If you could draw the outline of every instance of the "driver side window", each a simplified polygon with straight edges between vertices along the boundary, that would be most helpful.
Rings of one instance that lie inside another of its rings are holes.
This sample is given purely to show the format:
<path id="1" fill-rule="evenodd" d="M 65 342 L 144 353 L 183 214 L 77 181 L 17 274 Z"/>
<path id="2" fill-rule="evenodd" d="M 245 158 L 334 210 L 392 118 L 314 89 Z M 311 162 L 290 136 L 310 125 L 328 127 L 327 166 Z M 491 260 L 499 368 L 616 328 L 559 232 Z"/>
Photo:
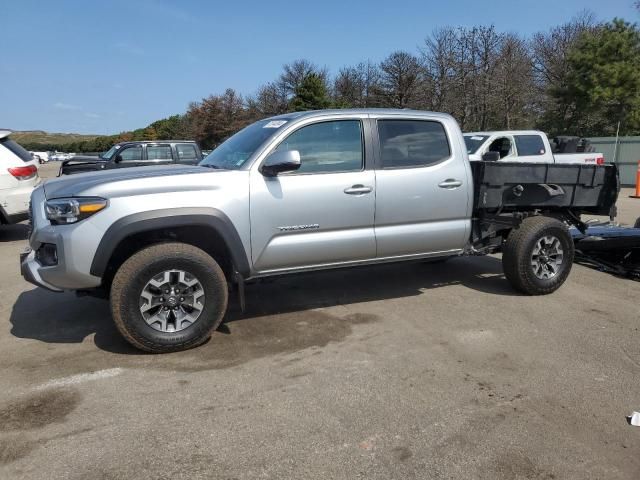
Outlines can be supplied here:
<path id="1" fill-rule="evenodd" d="M 123 163 L 130 162 L 136 162 L 142 160 L 142 146 L 134 146 L 126 147 L 118 152 L 118 156 Z"/>
<path id="2" fill-rule="evenodd" d="M 364 158 L 362 136 L 362 126 L 360 120 L 339 120 L 317 123 L 303 127 L 289 135 L 276 149 L 276 151 L 296 150 L 300 153 L 301 167 L 293 174 L 306 173 L 329 173 L 355 171 L 362 170 Z"/>
<path id="3" fill-rule="evenodd" d="M 513 143 L 510 138 L 506 137 L 501 137 L 494 140 L 490 145 L 488 149 L 489 152 L 498 152 L 500 155 L 500 159 L 513 155 L 514 153 Z"/>

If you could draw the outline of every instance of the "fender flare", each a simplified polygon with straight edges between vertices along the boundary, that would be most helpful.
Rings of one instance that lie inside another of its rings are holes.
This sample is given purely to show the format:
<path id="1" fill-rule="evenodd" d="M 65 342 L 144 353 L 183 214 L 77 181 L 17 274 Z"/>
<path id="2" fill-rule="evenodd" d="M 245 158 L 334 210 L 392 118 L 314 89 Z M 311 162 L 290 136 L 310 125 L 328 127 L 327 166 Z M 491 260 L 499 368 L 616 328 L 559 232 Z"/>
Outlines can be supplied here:
<path id="1" fill-rule="evenodd" d="M 102 277 L 115 250 L 124 239 L 132 235 L 149 231 L 168 229 L 174 227 L 197 226 L 205 226 L 213 229 L 221 236 L 229 251 L 235 268 L 244 277 L 250 276 L 250 268 L 246 253 L 241 239 L 231 220 L 222 212 L 213 208 L 188 208 L 160 209 L 133 214 L 122 218 L 113 223 L 107 230 L 100 241 L 91 264 L 90 273 L 95 276 Z"/>

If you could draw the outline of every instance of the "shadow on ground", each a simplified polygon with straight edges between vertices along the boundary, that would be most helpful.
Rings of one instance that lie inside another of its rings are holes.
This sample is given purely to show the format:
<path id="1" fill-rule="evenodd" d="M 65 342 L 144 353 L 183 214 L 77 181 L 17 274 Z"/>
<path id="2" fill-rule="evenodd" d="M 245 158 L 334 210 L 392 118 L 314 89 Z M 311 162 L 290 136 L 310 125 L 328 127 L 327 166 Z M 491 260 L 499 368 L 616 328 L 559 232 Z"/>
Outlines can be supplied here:
<path id="1" fill-rule="evenodd" d="M 226 319 L 220 330 L 224 335 L 215 335 L 212 343 L 218 344 L 217 348 L 241 349 L 253 342 L 261 348 L 275 338 L 284 347 L 288 330 L 294 333 L 299 341 L 312 333 L 302 333 L 311 318 L 318 329 L 328 330 L 338 327 L 341 321 L 348 320 L 352 323 L 364 323 L 373 320 L 360 313 L 345 320 L 312 310 L 322 307 L 355 304 L 421 295 L 426 290 L 453 285 L 460 285 L 492 295 L 518 295 L 503 277 L 500 259 L 491 257 L 454 258 L 445 263 L 437 264 L 420 263 L 385 265 L 310 273 L 264 280 L 247 286 L 247 311 L 243 313 L 239 311 L 237 298 L 233 293 L 230 297 L 230 307 Z M 34 289 L 21 294 L 15 303 L 11 314 L 12 334 L 20 338 L 27 338 L 55 344 L 80 343 L 94 333 L 94 344 L 104 351 L 120 354 L 141 354 L 122 339 L 111 320 L 108 302 L 91 298 L 77 298 L 71 293 L 58 294 L 39 289 Z M 323 336 L 319 330 L 313 334 L 320 340 L 309 339 L 310 343 L 336 340 L 333 336 Z M 347 335 L 351 330 L 335 333 Z"/>
<path id="2" fill-rule="evenodd" d="M 0 243 L 7 242 L 12 242 L 16 241 L 25 240 L 28 238 L 28 234 L 29 228 L 27 224 L 16 224 L 14 225 L 0 225 Z"/>

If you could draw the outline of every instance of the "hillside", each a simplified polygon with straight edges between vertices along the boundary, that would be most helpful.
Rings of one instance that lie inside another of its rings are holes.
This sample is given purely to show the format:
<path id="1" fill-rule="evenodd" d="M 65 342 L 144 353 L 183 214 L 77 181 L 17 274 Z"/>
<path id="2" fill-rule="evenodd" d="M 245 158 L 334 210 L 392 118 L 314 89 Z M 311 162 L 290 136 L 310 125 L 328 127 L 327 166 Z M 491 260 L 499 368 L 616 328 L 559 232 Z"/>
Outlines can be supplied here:
<path id="1" fill-rule="evenodd" d="M 102 136 L 100 135 L 87 135 L 71 133 L 52 133 L 41 131 L 13 131 L 12 138 L 16 141 L 28 149 L 33 150 L 40 148 L 44 150 L 64 150 L 64 146 L 73 143 L 92 140 Z"/>

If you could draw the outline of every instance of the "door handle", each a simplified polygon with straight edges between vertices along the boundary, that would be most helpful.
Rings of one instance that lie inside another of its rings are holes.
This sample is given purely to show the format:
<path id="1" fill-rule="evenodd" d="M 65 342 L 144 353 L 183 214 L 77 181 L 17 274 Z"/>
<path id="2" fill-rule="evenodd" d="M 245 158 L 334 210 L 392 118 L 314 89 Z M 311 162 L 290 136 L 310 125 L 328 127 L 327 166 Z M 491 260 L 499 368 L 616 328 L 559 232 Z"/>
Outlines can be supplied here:
<path id="1" fill-rule="evenodd" d="M 454 189 L 459 187 L 462 186 L 462 182 L 458 180 L 454 179 L 447 179 L 437 185 L 441 188 L 450 189 Z"/>
<path id="2" fill-rule="evenodd" d="M 372 187 L 365 186 L 361 184 L 357 184 L 345 189 L 344 192 L 345 194 L 354 195 L 363 195 L 369 193 L 373 190 Z"/>

